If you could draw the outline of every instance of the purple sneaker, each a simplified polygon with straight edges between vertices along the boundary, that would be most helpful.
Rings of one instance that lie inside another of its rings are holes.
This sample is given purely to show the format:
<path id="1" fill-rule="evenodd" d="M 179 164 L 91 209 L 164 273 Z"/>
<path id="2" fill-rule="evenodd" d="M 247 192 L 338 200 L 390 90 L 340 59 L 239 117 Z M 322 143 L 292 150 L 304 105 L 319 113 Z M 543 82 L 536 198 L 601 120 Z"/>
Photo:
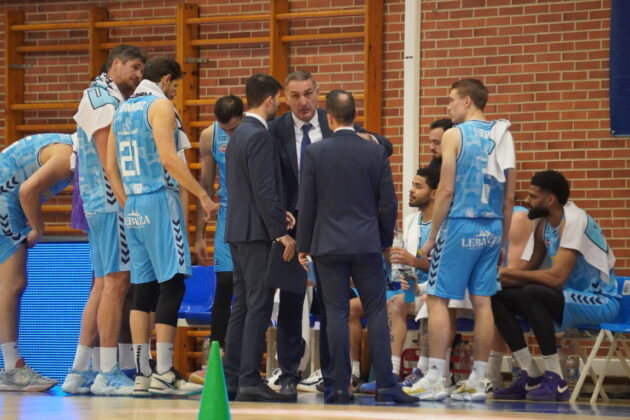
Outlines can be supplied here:
<path id="1" fill-rule="evenodd" d="M 527 399 L 537 401 L 564 401 L 568 400 L 570 396 L 568 383 L 559 375 L 550 371 L 545 371 L 542 382 L 541 382 L 539 387 L 527 393 Z"/>
<path id="2" fill-rule="evenodd" d="M 538 388 L 543 380 L 543 376 L 535 378 L 529 377 L 526 371 L 522 370 L 517 378 L 513 382 L 510 387 L 499 389 L 493 392 L 493 399 L 502 400 L 521 400 L 525 399 L 529 392 Z"/>

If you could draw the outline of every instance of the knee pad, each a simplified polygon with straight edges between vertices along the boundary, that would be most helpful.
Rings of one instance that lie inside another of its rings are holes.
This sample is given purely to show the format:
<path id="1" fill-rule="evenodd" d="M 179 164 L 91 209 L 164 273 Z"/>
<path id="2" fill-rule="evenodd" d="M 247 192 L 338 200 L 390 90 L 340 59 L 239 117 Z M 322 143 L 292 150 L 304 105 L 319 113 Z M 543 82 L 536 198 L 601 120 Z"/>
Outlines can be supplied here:
<path id="1" fill-rule="evenodd" d="M 159 294 L 159 286 L 156 280 L 151 282 L 131 285 L 133 293 L 131 304 L 131 309 L 149 313 L 154 311 L 155 313 Z"/>
<path id="2" fill-rule="evenodd" d="M 170 325 L 174 327 L 177 325 L 178 313 L 185 290 L 185 284 L 182 275 L 178 274 L 172 279 L 162 283 L 159 286 L 160 291 L 156 312 L 156 323 Z"/>

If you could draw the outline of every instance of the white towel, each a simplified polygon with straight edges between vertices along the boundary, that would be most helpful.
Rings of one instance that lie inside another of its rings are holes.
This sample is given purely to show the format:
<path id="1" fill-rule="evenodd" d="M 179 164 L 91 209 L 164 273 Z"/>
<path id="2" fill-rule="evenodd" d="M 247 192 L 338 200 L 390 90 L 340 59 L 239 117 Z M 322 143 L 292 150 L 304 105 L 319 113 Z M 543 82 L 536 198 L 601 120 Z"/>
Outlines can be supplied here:
<path id="1" fill-rule="evenodd" d="M 572 201 L 568 201 L 564 206 L 565 224 L 560 241 L 559 247 L 576 250 L 583 256 L 587 263 L 600 270 L 600 278 L 610 284 L 610 271 L 614 266 L 616 259 L 611 248 L 609 247 L 598 226 L 590 216 L 582 209 L 576 206 Z M 534 234 L 537 224 L 541 219 L 534 220 L 534 228 L 521 258 L 525 260 L 529 260 L 533 252 L 534 244 Z"/>
<path id="2" fill-rule="evenodd" d="M 73 117 L 79 127 L 86 133 L 88 139 L 91 141 L 94 132 L 111 124 L 116 108 L 112 103 L 94 108 L 88 94 L 88 90 L 85 90 L 77 112 Z M 119 101 L 119 104 L 124 102 L 124 98 L 120 92 L 116 84 L 108 77 L 105 72 L 95 78 L 90 87 L 99 86 L 107 90 L 108 93 Z"/>
<path id="3" fill-rule="evenodd" d="M 149 80 L 143 79 L 134 92 L 134 95 L 153 95 L 159 98 L 168 99 L 158 84 Z M 177 129 L 176 148 L 178 152 L 191 148 L 191 143 L 183 128 L 180 118 L 175 108 L 173 107 L 175 114 Z M 183 153 L 178 153 L 182 158 Z"/>
<path id="4" fill-rule="evenodd" d="M 497 119 L 494 123 L 491 129 L 490 137 L 496 144 L 488 159 L 488 165 L 486 169 L 486 173 L 492 176 L 502 183 L 506 181 L 505 174 L 505 170 L 515 168 L 515 150 L 512 136 L 509 130 L 511 123 L 505 119 Z"/>

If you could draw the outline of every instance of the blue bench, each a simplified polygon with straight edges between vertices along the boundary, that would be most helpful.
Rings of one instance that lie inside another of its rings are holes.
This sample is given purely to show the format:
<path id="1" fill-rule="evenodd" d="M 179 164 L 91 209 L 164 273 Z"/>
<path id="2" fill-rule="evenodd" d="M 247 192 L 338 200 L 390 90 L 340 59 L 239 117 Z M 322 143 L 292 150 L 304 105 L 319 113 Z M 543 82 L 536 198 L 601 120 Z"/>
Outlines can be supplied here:
<path id="1" fill-rule="evenodd" d="M 192 277 L 185 279 L 186 289 L 179 311 L 179 318 L 185 319 L 188 324 L 193 325 L 210 325 L 216 285 L 216 277 L 212 266 L 192 266 Z"/>

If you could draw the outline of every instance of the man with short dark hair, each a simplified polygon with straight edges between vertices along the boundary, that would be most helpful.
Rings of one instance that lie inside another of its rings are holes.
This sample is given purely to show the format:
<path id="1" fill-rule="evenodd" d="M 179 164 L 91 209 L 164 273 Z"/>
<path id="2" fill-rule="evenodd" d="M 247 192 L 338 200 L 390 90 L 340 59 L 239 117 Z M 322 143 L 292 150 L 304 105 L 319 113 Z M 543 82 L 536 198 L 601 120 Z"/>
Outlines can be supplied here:
<path id="1" fill-rule="evenodd" d="M 182 73 L 179 64 L 170 57 L 154 57 L 146 63 L 145 79 L 140 83 L 133 96 L 119 108 L 114 116 L 108 142 L 106 171 L 117 199 L 124 208 L 124 225 L 131 256 L 133 297 L 130 319 L 134 349 L 136 354 L 137 372 L 133 392 L 133 396 L 162 395 L 194 395 L 201 392 L 201 386 L 189 383 L 180 377 L 173 364 L 173 349 L 179 309 L 185 290 L 184 278 L 191 276 L 191 264 L 182 206 L 179 194 L 181 186 L 197 196 L 207 219 L 217 207 L 194 178 L 177 152 L 188 139 L 178 128 L 175 109 L 169 97 L 174 97 Z M 149 342 L 151 327 L 150 312 L 155 312 L 156 347 L 157 355 L 155 370 L 149 364 Z"/>
<path id="2" fill-rule="evenodd" d="M 314 144 L 333 134 L 328 124 L 325 110 L 318 108 L 319 88 L 314 76 L 306 70 L 297 70 L 287 75 L 284 91 L 290 111 L 270 123 L 269 130 L 275 140 L 281 163 L 284 197 L 287 208 L 296 218 L 299 225 L 299 216 L 297 210 L 300 171 L 303 154 L 310 144 Z M 297 388 L 300 377 L 300 358 L 304 364 L 302 340 L 302 319 L 304 296 L 287 291 L 280 291 L 280 301 L 278 315 L 278 337 L 277 341 L 278 355 L 278 363 L 281 370 L 280 383 L 280 392 L 297 397 Z M 369 141 L 381 144 L 386 150 L 388 155 L 392 154 L 393 147 L 387 138 L 375 134 L 369 133 L 358 125 L 352 124 L 358 135 Z M 328 363 L 327 344 L 325 335 L 321 338 L 320 347 L 321 368 L 325 369 Z M 322 381 L 320 371 L 316 371 L 305 381 L 298 386 L 313 390 L 312 384 Z M 319 295 L 315 295 L 315 303 L 321 307 Z M 294 281 L 305 281 L 305 273 Z M 309 298 L 307 304 L 310 305 L 311 291 L 307 290 Z M 326 323 L 326 319 L 321 319 L 322 325 Z M 290 232 L 295 237 L 295 229 Z"/>
<path id="3" fill-rule="evenodd" d="M 212 310 L 211 331 L 211 340 L 219 342 L 221 348 L 225 348 L 225 337 L 230 314 L 233 286 L 232 274 L 233 264 L 229 246 L 225 241 L 225 227 L 227 211 L 226 152 L 231 135 L 243 118 L 243 103 L 240 97 L 233 95 L 228 95 L 220 98 L 215 103 L 214 112 L 216 120 L 213 124 L 202 131 L 200 138 L 200 160 L 201 166 L 199 181 L 211 198 L 214 196 L 214 181 L 218 168 L 219 186 L 217 193 L 219 199 L 220 207 L 218 212 L 214 240 L 214 263 L 213 268 L 216 275 L 216 286 Z M 205 265 L 209 264 L 209 259 L 205 237 L 206 224 L 203 220 L 203 214 L 198 211 L 196 219 L 195 242 L 195 251 L 198 263 Z"/>
<path id="4" fill-rule="evenodd" d="M 333 136 L 308 147 L 305 152 L 300 181 L 301 186 L 298 207 L 301 220 L 298 227 L 299 257 L 301 263 L 306 269 L 308 254 L 313 256 L 324 304 L 327 322 L 326 333 L 330 355 L 330 368 L 325 372 L 325 401 L 331 403 L 348 403 L 353 397 L 348 391 L 351 378 L 348 323 L 349 302 L 347 293 L 350 275 L 358 290 L 368 319 L 370 350 L 376 373 L 376 401 L 381 402 L 413 403 L 418 401 L 417 397 L 407 396 L 396 382 L 392 373 L 391 350 L 385 343 L 389 336 L 385 297 L 385 281 L 381 253 L 386 248 L 391 247 L 397 212 L 397 201 L 386 151 L 378 145 L 365 141 L 354 132 L 353 123 L 355 112 L 354 99 L 350 93 L 340 90 L 333 90 L 326 97 L 327 122 L 334 132 Z"/>
<path id="5" fill-rule="evenodd" d="M 443 119 L 439 119 L 430 124 L 429 141 L 429 148 L 433 156 L 429 166 L 434 167 L 439 169 L 441 164 L 441 142 L 443 134 L 449 129 L 453 127 L 453 123 L 450 119 L 447 118 Z"/>
<path id="6" fill-rule="evenodd" d="M 528 217 L 534 221 L 534 231 L 524 252 L 519 268 L 501 268 L 499 272 L 503 289 L 492 298 L 492 307 L 496 326 L 510 348 L 522 371 L 511 386 L 494 392 L 494 399 L 526 399 L 540 401 L 563 401 L 569 398 L 569 388 L 562 375 L 555 339 L 555 327 L 565 329 L 581 324 L 597 324 L 611 321 L 619 311 L 621 298 L 618 292 L 614 268 L 615 258 L 598 224 L 583 210 L 568 200 L 570 193 L 569 183 L 561 173 L 553 170 L 534 173 L 526 200 L 529 208 Z M 539 372 L 519 327 L 517 316 L 525 318 L 531 326 L 543 356 L 544 373 Z"/>
<path id="7" fill-rule="evenodd" d="M 285 248 L 283 259 L 289 262 L 294 256 L 295 242 L 287 231 L 287 223 L 292 228 L 296 220 L 283 207 L 281 170 L 273 140 L 267 128 L 267 121 L 273 118 L 278 107 L 280 84 L 272 77 L 266 74 L 256 74 L 249 78 L 245 88 L 249 110 L 231 137 L 226 156 L 228 201 L 227 210 L 226 240 L 230 245 L 233 262 L 234 299 L 226 339 L 224 362 L 227 389 L 230 399 L 241 401 L 296 401 L 293 397 L 280 394 L 270 389 L 260 376 L 259 370 L 264 348 L 264 340 L 273 305 L 274 290 L 264 285 L 262 279 L 265 272 L 273 241 L 279 241 Z"/>

